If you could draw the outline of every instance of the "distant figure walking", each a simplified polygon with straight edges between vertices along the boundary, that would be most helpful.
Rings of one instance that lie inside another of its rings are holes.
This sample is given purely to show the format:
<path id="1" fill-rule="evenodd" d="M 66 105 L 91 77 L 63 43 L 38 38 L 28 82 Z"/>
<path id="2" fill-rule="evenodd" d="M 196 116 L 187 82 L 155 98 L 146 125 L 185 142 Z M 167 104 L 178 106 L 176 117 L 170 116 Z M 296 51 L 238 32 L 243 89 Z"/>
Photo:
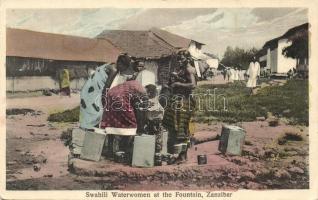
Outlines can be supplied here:
<path id="1" fill-rule="evenodd" d="M 249 94 L 254 94 L 254 90 L 257 84 L 257 79 L 259 78 L 260 74 L 260 66 L 259 62 L 256 61 L 256 57 L 254 55 L 253 60 L 250 64 L 248 69 L 246 73 L 248 76 L 249 77 L 247 82 L 246 87 L 247 87 L 251 89 L 251 93 Z"/>
<path id="2" fill-rule="evenodd" d="M 230 69 L 226 69 L 226 74 L 228 83 L 230 81 L 231 73 Z"/>
<path id="3" fill-rule="evenodd" d="M 234 82 L 235 78 L 235 69 L 234 68 L 230 68 L 229 72 L 230 72 L 229 82 Z"/>
<path id="4" fill-rule="evenodd" d="M 226 80 L 227 72 L 226 68 L 225 67 L 222 71 L 222 73 L 224 80 Z"/>
<path id="5" fill-rule="evenodd" d="M 239 79 L 239 72 L 237 68 L 235 68 L 234 73 L 234 81 L 238 81 Z"/>
<path id="6" fill-rule="evenodd" d="M 239 77 L 240 81 L 245 81 L 245 78 L 246 70 L 241 70 L 240 68 L 239 73 Z"/>
<path id="7" fill-rule="evenodd" d="M 69 97 L 71 96 L 70 89 L 70 80 L 69 73 L 68 69 L 65 68 L 60 75 L 60 95 L 65 96 L 69 96 Z"/>

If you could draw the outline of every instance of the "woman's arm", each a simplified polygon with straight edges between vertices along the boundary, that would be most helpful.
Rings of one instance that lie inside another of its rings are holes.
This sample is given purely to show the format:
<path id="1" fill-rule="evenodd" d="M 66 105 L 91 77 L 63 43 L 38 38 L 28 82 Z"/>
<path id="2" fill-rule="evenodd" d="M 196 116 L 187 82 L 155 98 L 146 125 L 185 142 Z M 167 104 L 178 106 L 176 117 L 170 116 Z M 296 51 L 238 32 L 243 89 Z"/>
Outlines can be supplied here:
<path id="1" fill-rule="evenodd" d="M 171 87 L 182 87 L 192 89 L 194 89 L 196 85 L 196 82 L 194 74 L 195 72 L 193 68 L 194 67 L 188 66 L 186 70 L 186 75 L 185 73 L 187 80 L 190 80 L 190 82 L 188 83 L 174 82 L 176 83 L 171 84 Z"/>
<path id="2" fill-rule="evenodd" d="M 109 88 L 111 85 L 114 79 L 117 74 L 117 70 L 114 65 L 110 65 L 108 69 L 107 69 L 108 71 L 106 72 L 108 76 L 105 84 L 105 88 Z"/>

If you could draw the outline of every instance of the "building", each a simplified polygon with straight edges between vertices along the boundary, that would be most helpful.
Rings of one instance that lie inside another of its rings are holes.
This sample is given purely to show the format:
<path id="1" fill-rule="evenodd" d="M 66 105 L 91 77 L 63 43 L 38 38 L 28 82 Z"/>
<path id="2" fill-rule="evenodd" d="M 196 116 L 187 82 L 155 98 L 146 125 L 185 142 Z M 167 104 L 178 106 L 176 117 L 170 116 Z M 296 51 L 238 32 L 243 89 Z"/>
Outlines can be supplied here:
<path id="1" fill-rule="evenodd" d="M 30 91 L 46 89 L 59 89 L 58 75 L 60 71 L 65 68 L 70 69 L 71 89 L 81 89 L 87 78 L 90 70 L 94 69 L 98 66 L 105 63 L 114 63 L 121 51 L 108 41 L 58 34 L 46 33 L 20 29 L 7 28 L 6 33 L 6 91 Z"/>
<path id="2" fill-rule="evenodd" d="M 125 52 L 134 57 L 145 60 L 145 68 L 153 74 L 156 78 L 155 82 L 158 85 L 166 84 L 169 80 L 169 75 L 173 70 L 175 59 L 175 54 L 178 50 L 183 49 L 193 49 L 198 51 L 204 44 L 201 43 L 157 28 L 152 28 L 149 30 L 132 31 L 130 30 L 106 30 L 95 37 L 98 39 L 111 41 L 109 42 L 113 43 L 117 47 L 121 49 Z"/>
<path id="3" fill-rule="evenodd" d="M 301 34 L 305 31 L 308 35 L 308 22 L 299 26 L 290 29 L 283 35 L 268 41 L 264 44 L 262 49 L 258 53 L 260 63 L 262 67 L 269 70 L 273 74 L 286 74 L 289 70 L 294 68 L 299 69 L 301 67 L 308 71 L 308 57 L 299 59 L 285 56 L 284 53 L 284 49 L 292 45 L 294 36 Z M 302 64 L 305 63 L 306 67 Z"/>
<path id="4" fill-rule="evenodd" d="M 177 35 L 161 29 L 156 28 L 152 28 L 149 30 L 159 38 L 175 48 L 176 49 L 187 49 L 191 52 L 189 53 L 201 52 L 201 50 L 204 44 L 200 42 L 190 39 Z"/>

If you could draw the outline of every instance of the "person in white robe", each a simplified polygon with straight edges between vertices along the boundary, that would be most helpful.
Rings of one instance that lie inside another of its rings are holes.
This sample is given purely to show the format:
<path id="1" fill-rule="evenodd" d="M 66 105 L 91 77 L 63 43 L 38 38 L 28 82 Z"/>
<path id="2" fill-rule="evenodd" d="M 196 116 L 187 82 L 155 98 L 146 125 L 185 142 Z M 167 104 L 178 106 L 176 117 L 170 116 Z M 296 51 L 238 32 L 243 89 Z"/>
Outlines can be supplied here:
<path id="1" fill-rule="evenodd" d="M 229 68 L 227 68 L 225 72 L 226 74 L 227 82 L 230 82 L 231 73 Z"/>
<path id="2" fill-rule="evenodd" d="M 234 73 L 234 81 L 238 81 L 239 79 L 239 72 L 237 68 L 235 68 Z"/>
<path id="3" fill-rule="evenodd" d="M 251 90 L 251 94 L 254 94 L 254 89 L 257 85 L 257 79 L 259 78 L 260 74 L 260 65 L 258 61 L 257 63 L 255 56 L 250 64 L 248 69 L 246 73 L 248 76 L 249 77 L 247 82 L 246 87 L 250 88 Z"/>
<path id="4" fill-rule="evenodd" d="M 235 78 L 235 70 L 232 68 L 230 68 L 229 73 L 230 71 L 230 75 L 229 82 L 234 82 Z"/>
<path id="5" fill-rule="evenodd" d="M 239 73 L 239 79 L 240 81 L 244 81 L 245 79 L 244 75 L 246 71 L 245 70 L 241 70 L 240 68 Z"/>

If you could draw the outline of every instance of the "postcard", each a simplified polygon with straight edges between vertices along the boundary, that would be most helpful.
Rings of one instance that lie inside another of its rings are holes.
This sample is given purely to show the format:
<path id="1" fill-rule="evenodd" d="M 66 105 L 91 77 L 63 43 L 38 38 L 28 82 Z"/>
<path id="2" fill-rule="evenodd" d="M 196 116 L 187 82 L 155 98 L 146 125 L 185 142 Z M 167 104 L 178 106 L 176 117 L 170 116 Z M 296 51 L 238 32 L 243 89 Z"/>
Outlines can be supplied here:
<path id="1" fill-rule="evenodd" d="M 246 0 L 238 1 L 119 1 L 16 1 L 2 0 L 1 4 L 1 93 L 2 97 L 1 134 L 1 198 L 6 199 L 297 199 L 318 199 L 317 166 L 318 91 L 317 84 L 317 25 L 318 7 L 315 1 L 250 1 Z"/>

